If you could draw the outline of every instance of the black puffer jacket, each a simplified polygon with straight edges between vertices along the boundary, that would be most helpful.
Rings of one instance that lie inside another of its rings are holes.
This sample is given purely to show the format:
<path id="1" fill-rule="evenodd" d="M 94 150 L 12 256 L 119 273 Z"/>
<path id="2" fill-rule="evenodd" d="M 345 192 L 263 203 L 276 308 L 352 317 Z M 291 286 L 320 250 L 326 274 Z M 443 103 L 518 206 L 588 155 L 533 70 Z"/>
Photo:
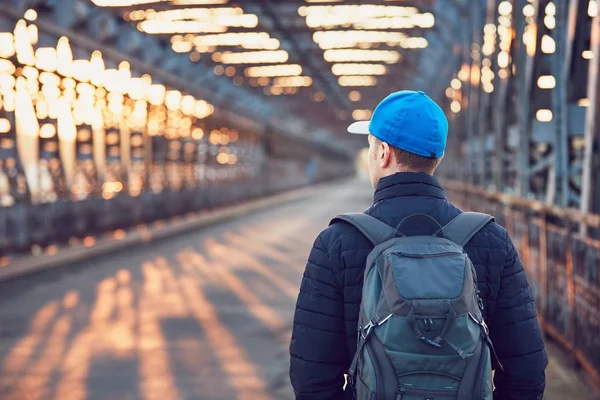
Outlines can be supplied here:
<path id="1" fill-rule="evenodd" d="M 371 243 L 353 226 L 340 221 L 324 230 L 316 239 L 306 267 L 296 308 L 290 351 L 291 355 L 290 377 L 297 399 L 352 399 L 351 391 L 343 392 L 344 374 L 348 369 L 356 348 L 357 324 L 366 257 L 372 249 Z M 495 399 L 542 399 L 545 383 L 545 372 L 547 357 L 531 293 L 522 264 L 505 229 L 491 222 L 464 247 L 475 265 L 484 306 L 484 316 L 491 332 L 491 336 L 504 370 L 495 372 Z M 374 203 L 367 213 L 395 227 L 407 216 L 419 213 L 429 214 L 443 226 L 462 212 L 446 200 L 443 189 L 435 178 L 425 174 L 411 173 L 398 173 L 380 180 L 375 194 Z"/>

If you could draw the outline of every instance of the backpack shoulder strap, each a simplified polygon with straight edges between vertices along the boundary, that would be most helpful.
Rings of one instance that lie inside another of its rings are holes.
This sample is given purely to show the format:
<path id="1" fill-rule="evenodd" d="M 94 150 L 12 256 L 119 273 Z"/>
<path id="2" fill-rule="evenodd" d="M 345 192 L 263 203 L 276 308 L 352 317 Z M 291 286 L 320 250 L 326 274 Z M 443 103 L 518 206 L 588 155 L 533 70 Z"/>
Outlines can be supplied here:
<path id="1" fill-rule="evenodd" d="M 394 237 L 395 231 L 392 227 L 372 216 L 362 213 L 348 213 L 346 214 L 341 214 L 335 217 L 330 223 L 330 225 L 337 221 L 344 221 L 353 225 L 376 246 Z"/>
<path id="2" fill-rule="evenodd" d="M 463 247 L 471 240 L 473 236 L 481 230 L 485 226 L 494 219 L 491 215 L 472 212 L 466 212 L 459 215 L 455 218 L 443 228 L 444 236 L 448 239 Z"/>

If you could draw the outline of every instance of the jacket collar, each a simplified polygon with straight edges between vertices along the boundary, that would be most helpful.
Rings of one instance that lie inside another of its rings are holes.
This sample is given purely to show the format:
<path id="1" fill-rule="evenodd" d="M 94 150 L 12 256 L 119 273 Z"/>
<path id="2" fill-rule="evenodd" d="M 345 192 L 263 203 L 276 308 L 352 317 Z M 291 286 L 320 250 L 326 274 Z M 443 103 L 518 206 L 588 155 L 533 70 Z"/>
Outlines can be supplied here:
<path id="1" fill-rule="evenodd" d="M 374 198 L 375 203 L 389 198 L 403 196 L 418 196 L 433 197 L 442 199 L 446 199 L 443 188 L 436 178 L 425 173 L 400 172 L 380 179 L 375 191 Z"/>

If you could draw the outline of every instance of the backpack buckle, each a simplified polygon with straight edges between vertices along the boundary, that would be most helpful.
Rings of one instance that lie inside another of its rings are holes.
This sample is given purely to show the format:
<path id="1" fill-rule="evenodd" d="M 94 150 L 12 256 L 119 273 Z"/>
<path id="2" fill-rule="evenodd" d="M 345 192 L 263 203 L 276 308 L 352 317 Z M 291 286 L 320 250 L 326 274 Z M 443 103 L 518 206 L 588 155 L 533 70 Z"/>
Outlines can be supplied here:
<path id="1" fill-rule="evenodd" d="M 366 340 L 369 336 L 371 334 L 372 330 L 375 326 L 375 324 L 371 321 L 365 326 L 364 326 L 361 332 L 361 339 Z"/>

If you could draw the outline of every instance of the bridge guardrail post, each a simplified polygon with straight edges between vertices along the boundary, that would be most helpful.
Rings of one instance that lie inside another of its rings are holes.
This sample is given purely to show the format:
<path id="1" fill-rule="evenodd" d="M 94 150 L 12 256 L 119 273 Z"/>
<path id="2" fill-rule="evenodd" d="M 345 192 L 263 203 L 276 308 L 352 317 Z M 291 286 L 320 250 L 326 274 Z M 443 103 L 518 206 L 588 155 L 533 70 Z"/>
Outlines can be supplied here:
<path id="1" fill-rule="evenodd" d="M 548 295 L 548 282 L 549 278 L 548 257 L 548 230 L 545 212 L 541 218 L 540 245 L 540 269 L 542 278 L 540 283 L 541 291 L 540 291 L 543 315 L 544 320 L 547 321 L 549 316 L 548 313 L 549 304 Z"/>
<path id="2" fill-rule="evenodd" d="M 567 337 L 571 347 L 575 350 L 576 344 L 575 303 L 574 269 L 573 258 L 573 245 L 572 241 L 574 232 L 571 225 L 570 221 L 566 221 L 566 228 L 567 235 L 566 245 L 567 247 L 565 252 L 566 258 L 567 293 L 568 301 L 568 324 Z"/>

